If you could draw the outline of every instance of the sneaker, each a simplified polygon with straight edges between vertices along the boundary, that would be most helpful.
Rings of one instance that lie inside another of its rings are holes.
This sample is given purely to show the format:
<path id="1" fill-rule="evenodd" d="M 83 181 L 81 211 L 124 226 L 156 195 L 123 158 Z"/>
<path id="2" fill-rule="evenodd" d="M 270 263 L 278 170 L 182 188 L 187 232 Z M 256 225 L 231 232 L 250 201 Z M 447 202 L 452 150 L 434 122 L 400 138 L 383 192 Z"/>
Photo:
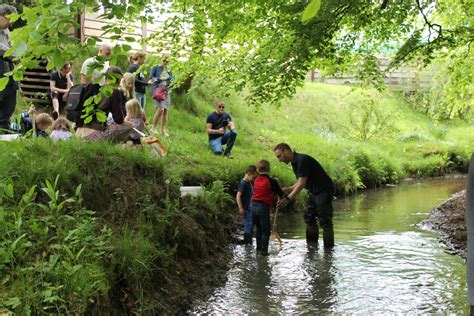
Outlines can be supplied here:
<path id="1" fill-rule="evenodd" d="M 226 158 L 231 159 L 235 158 L 229 153 L 224 153 L 223 156 Z"/>
<path id="2" fill-rule="evenodd" d="M 56 120 L 58 119 L 59 115 L 60 114 L 56 111 L 53 111 L 52 114 L 53 119 Z"/>

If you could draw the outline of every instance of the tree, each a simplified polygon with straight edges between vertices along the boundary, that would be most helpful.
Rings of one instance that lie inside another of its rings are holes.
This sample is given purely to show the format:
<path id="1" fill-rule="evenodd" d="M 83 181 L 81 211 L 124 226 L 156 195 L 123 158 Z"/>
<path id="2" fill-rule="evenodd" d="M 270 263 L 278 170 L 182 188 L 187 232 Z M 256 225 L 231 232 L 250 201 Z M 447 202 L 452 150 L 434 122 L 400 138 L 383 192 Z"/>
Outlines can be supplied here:
<path id="1" fill-rule="evenodd" d="M 98 39 L 91 38 L 84 44 L 67 36 L 70 29 L 79 27 L 73 17 L 80 11 L 95 8 L 98 3 L 106 9 L 104 17 L 117 21 L 104 29 L 115 38 L 124 38 L 124 30 L 138 19 L 150 21 L 158 14 L 167 14 L 163 29 L 149 38 L 147 44 L 167 50 L 174 59 L 173 67 L 177 76 L 177 84 L 183 92 L 190 88 L 192 82 L 197 84 L 216 78 L 224 89 L 248 90 L 248 101 L 253 104 L 260 104 L 264 102 L 279 103 L 282 99 L 293 95 L 297 86 L 302 84 L 308 71 L 319 64 L 342 66 L 366 56 L 369 61 L 374 55 L 383 50 L 397 51 L 396 61 L 403 62 L 417 56 L 421 52 L 429 62 L 436 51 L 455 46 L 460 41 L 465 44 L 472 42 L 472 25 L 461 20 L 457 23 L 444 25 L 442 21 L 431 22 L 427 13 L 434 8 L 435 2 L 418 0 L 411 1 L 401 0 L 384 1 L 380 3 L 369 0 L 345 1 L 320 1 L 318 10 L 314 10 L 314 1 L 284 0 L 190 0 L 158 1 L 148 0 L 96 1 L 90 0 L 74 1 L 70 4 L 51 0 L 34 0 L 33 5 L 20 15 L 28 25 L 13 32 L 14 48 L 20 62 L 14 74 L 16 79 L 20 78 L 24 69 L 34 66 L 38 59 L 48 58 L 50 68 L 60 66 L 63 61 L 88 55 Z M 130 46 L 120 45 L 115 48 L 112 64 L 129 51 Z M 314 15 L 308 14 L 303 18 L 303 12 L 309 10 L 308 4 L 312 5 Z M 461 7 L 463 13 L 469 13 L 467 4 Z M 362 67 L 362 75 L 368 72 Z"/>

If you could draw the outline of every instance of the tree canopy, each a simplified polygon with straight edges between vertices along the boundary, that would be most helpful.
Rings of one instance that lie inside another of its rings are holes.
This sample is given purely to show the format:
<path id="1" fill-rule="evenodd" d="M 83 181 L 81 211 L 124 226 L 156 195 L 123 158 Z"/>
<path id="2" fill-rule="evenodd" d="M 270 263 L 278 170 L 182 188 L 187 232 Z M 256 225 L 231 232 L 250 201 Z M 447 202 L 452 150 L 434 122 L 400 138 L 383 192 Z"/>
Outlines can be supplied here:
<path id="1" fill-rule="evenodd" d="M 350 64 L 359 63 L 360 77 L 376 83 L 374 55 L 384 52 L 391 52 L 395 55 L 394 63 L 400 63 L 422 55 L 424 62 L 429 62 L 437 53 L 447 49 L 470 46 L 473 40 L 472 19 L 472 7 L 465 0 L 442 0 L 438 1 L 410 0 L 385 0 L 381 1 L 363 0 L 350 1 L 340 0 L 329 1 L 273 0 L 176 0 L 172 1 L 132 0 L 123 1 L 97 0 L 74 1 L 67 3 L 55 0 L 33 0 L 30 6 L 24 8 L 23 12 L 12 16 L 13 20 L 24 19 L 27 25 L 13 31 L 11 39 L 15 43 L 11 51 L 19 61 L 14 73 L 15 79 L 19 79 L 25 69 L 33 67 L 42 59 L 47 59 L 49 68 L 60 67 L 65 61 L 90 56 L 98 39 L 91 37 L 83 43 L 67 34 L 80 26 L 77 17 L 80 12 L 97 11 L 98 5 L 104 9 L 103 17 L 113 21 L 103 29 L 115 39 L 135 40 L 126 36 L 125 31 L 137 21 L 152 22 L 161 16 L 164 21 L 162 30 L 149 36 L 145 42 L 152 51 L 167 51 L 172 59 L 178 86 L 185 90 L 189 89 L 191 82 L 198 84 L 211 78 L 218 79 L 224 89 L 248 90 L 247 97 L 250 103 L 259 104 L 265 102 L 278 103 L 286 97 L 293 95 L 297 86 L 302 84 L 308 71 L 316 67 L 324 67 L 339 70 Z M 130 52 L 131 46 L 126 45 L 115 45 L 111 64 L 116 63 Z"/>

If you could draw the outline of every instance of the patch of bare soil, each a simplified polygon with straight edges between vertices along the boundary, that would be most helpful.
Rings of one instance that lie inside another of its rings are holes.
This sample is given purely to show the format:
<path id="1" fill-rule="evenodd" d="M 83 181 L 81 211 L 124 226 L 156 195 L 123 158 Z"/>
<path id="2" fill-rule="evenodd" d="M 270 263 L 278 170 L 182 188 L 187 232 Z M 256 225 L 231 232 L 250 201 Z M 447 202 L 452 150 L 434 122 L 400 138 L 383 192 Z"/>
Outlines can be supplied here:
<path id="1" fill-rule="evenodd" d="M 446 201 L 432 210 L 428 218 L 423 222 L 423 226 L 439 232 L 441 241 L 447 246 L 450 253 L 462 256 L 464 258 L 466 258 L 467 241 L 467 237 L 465 219 L 466 206 L 465 195 L 466 193 L 465 190 L 454 194 Z"/>

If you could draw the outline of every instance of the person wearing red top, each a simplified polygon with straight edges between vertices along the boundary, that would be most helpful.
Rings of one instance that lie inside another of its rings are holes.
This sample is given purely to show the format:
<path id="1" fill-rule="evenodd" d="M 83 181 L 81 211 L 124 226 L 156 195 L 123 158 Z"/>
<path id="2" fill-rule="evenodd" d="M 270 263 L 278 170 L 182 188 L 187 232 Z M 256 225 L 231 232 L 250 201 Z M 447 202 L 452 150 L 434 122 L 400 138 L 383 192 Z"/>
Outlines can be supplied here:
<path id="1" fill-rule="evenodd" d="M 269 176 L 270 168 L 270 163 L 266 160 L 262 160 L 257 163 L 257 171 L 259 174 L 254 181 L 254 192 L 252 200 L 252 218 L 253 222 L 256 227 L 256 234 L 257 252 L 259 251 L 264 256 L 268 256 L 268 252 L 269 240 L 271 232 L 270 207 L 275 204 L 274 199 L 275 195 L 282 197 L 284 194 L 280 186 L 277 181 Z"/>

